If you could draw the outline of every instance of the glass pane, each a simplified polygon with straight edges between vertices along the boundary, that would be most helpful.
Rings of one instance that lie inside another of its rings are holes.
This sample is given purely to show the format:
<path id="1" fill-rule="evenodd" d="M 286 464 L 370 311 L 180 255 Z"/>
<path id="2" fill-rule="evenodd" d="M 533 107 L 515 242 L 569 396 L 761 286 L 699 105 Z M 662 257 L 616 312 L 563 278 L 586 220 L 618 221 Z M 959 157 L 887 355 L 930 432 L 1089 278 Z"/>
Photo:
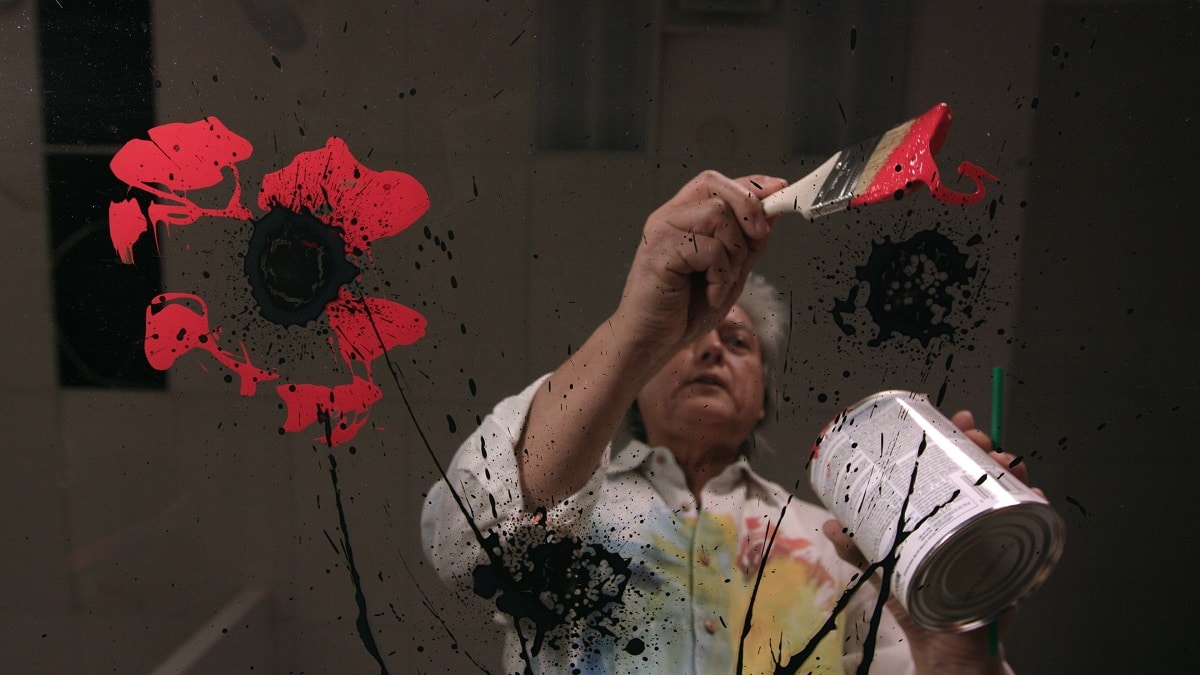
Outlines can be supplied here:
<path id="1" fill-rule="evenodd" d="M 1065 556 L 1003 634 L 1003 656 L 1017 673 L 1175 672 L 1191 638 L 1190 429 L 1197 427 L 1195 220 L 1186 202 L 1196 183 L 1197 3 L 1180 1 L 956 3 L 653 0 L 649 2 L 313 2 L 302 0 L 0 0 L 0 346 L 3 403 L 11 421 L 0 488 L 0 671 L 20 673 L 561 672 L 853 672 L 864 658 L 881 673 L 923 640 L 871 632 L 874 597 L 838 610 L 855 581 L 818 528 L 848 490 L 821 499 L 811 482 L 813 438 L 854 403 L 885 389 L 922 393 L 945 413 L 971 408 L 976 426 L 1012 454 L 959 476 L 945 496 L 922 483 L 898 514 L 865 506 L 884 479 L 857 486 L 863 509 L 902 532 L 880 564 L 920 541 L 949 541 L 932 519 L 1027 471 L 1065 525 Z M 918 588 L 926 595 L 1001 579 L 1045 528 L 994 503 L 999 534 L 968 550 L 989 560 Z M 708 287 L 744 262 L 760 207 L 784 210 L 754 268 L 773 284 L 710 313 Z M 931 441 L 884 429 L 856 447 L 864 458 L 903 445 L 932 473 Z M 971 657 L 991 658 L 987 625 L 971 637 Z M 857 458 L 837 467 L 846 477 L 869 475 Z M 1170 584 L 1134 583 L 1148 565 Z M 899 459 L 884 468 L 912 480 Z"/>

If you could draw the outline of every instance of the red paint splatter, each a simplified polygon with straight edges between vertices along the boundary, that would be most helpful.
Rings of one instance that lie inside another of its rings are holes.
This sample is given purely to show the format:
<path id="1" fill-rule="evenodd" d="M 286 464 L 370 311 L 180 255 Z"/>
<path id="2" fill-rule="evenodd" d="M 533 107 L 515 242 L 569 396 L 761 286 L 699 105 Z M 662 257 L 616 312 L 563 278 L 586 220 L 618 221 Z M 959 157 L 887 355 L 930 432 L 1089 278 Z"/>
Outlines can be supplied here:
<path id="1" fill-rule="evenodd" d="M 287 418 L 282 428 L 287 432 L 298 432 L 318 422 L 324 422 L 326 426 L 324 435 L 313 439 L 335 446 L 352 439 L 368 420 L 368 413 L 371 406 L 382 398 L 382 391 L 374 382 L 355 376 L 351 384 L 329 387 L 312 384 L 278 385 L 277 392 L 287 406 Z"/>
<path id="2" fill-rule="evenodd" d="M 810 539 L 802 537 L 777 537 L 778 521 L 773 522 L 761 517 L 746 517 L 743 522 L 741 535 L 738 544 L 736 567 L 744 574 L 749 575 L 757 574 L 763 563 L 783 558 L 790 559 L 804 566 L 808 571 L 815 583 L 832 589 L 837 585 L 819 561 L 819 553 Z"/>
<path id="3" fill-rule="evenodd" d="M 265 176 L 258 200 L 259 207 L 267 211 L 277 204 L 298 213 L 305 208 L 327 224 L 342 229 L 348 254 L 367 253 L 372 241 L 399 233 L 408 227 L 427 211 L 430 205 L 428 196 L 422 185 L 409 175 L 395 171 L 376 172 L 365 167 L 356 160 L 342 139 L 330 138 L 322 149 L 298 154 L 288 166 Z"/>
<path id="4" fill-rule="evenodd" d="M 318 422 L 327 422 L 326 435 L 321 440 L 337 445 L 353 437 L 366 422 L 370 407 L 383 397 L 372 376 L 372 362 L 395 346 L 412 344 L 424 335 L 426 320 L 418 312 L 401 304 L 380 298 L 352 296 L 344 287 L 336 300 L 327 305 L 326 312 L 342 358 L 349 367 L 359 362 L 365 366 L 366 378 L 355 376 L 351 384 L 330 388 L 317 385 L 281 385 L 276 389 L 287 406 L 288 416 L 284 431 L 298 431 Z"/>
<path id="5" fill-rule="evenodd" d="M 973 163 L 965 161 L 958 167 L 958 173 L 972 180 L 977 188 L 971 193 L 959 193 L 943 185 L 933 156 L 939 151 L 945 139 L 952 120 L 952 111 L 946 103 L 940 103 L 927 112 L 909 123 L 902 139 L 890 153 L 865 190 L 849 202 L 854 207 L 886 201 L 908 192 L 922 184 L 927 185 L 933 198 L 954 205 L 969 205 L 980 201 L 985 196 L 984 178 L 999 182 L 995 176 Z"/>
<path id="6" fill-rule="evenodd" d="M 132 264 L 132 245 L 151 226 L 158 244 L 158 225 L 188 225 L 205 216 L 247 219 L 252 215 L 241 202 L 241 189 L 236 163 L 250 157 L 253 148 L 247 140 L 230 131 L 214 116 L 201 121 L 189 123 L 171 123 L 148 130 L 150 140 L 136 139 L 127 142 L 113 157 L 110 166 L 115 176 L 127 184 L 153 195 L 158 200 L 142 209 L 134 200 L 113 203 L 110 207 L 110 236 L 123 263 Z M 224 208 L 202 208 L 185 196 L 191 190 L 214 187 L 224 180 L 224 168 L 232 173 L 233 192 Z"/>
<path id="7" fill-rule="evenodd" d="M 159 224 L 188 225 L 204 216 L 249 219 L 253 214 L 242 204 L 237 163 L 252 155 L 252 146 L 212 116 L 198 122 L 167 124 L 148 130 L 150 140 L 132 139 L 112 159 L 111 170 L 120 180 L 153 196 L 153 202 L 145 204 L 134 198 L 109 204 L 109 226 L 113 245 L 123 263 L 133 264 L 133 244 L 149 229 L 156 235 Z M 280 207 L 298 214 L 308 212 L 338 232 L 348 256 L 368 254 L 370 242 L 402 232 L 429 209 L 429 198 L 423 186 L 411 176 L 397 171 L 374 171 L 357 162 L 342 139 L 330 138 L 322 149 L 298 154 L 288 166 L 264 177 L 257 203 L 264 210 Z M 351 377 L 350 383 L 331 387 L 313 383 L 282 384 L 275 389 L 288 408 L 283 431 L 298 432 L 318 422 L 326 426 L 322 439 L 332 447 L 352 439 L 367 422 L 369 410 L 383 395 L 371 376 L 371 363 L 396 346 L 412 344 L 425 334 L 426 320 L 418 311 L 383 298 L 356 296 L 343 286 L 325 309 L 338 349 Z M 147 306 L 145 350 L 149 364 L 162 371 L 172 367 L 181 356 L 194 350 L 206 351 L 241 379 L 240 395 L 254 396 L 259 382 L 278 379 L 280 374 L 253 366 L 243 343 L 240 357 L 217 346 L 219 330 L 210 328 L 207 305 L 198 295 L 164 292 Z M 234 187 L 228 202 L 223 208 L 201 208 L 188 198 L 188 191 L 217 186 L 225 179 L 225 169 L 231 171 Z M 365 374 L 355 374 L 355 364 L 362 364 Z"/>
<path id="8" fill-rule="evenodd" d="M 185 293 L 164 293 L 154 298 L 146 309 L 146 335 L 145 352 L 150 365 L 159 370 L 167 370 L 183 355 L 195 349 L 206 351 L 241 379 L 240 393 L 244 396 L 253 396 L 259 382 L 277 379 L 278 374 L 253 366 L 243 344 L 239 343 L 242 349 L 241 359 L 231 353 L 220 349 L 218 343 L 219 330 L 210 329 L 207 306 L 199 296 Z M 186 305 L 189 300 L 199 305 L 199 312 Z"/>
<path id="9" fill-rule="evenodd" d="M 366 364 L 369 372 L 371 362 L 395 346 L 412 344 L 425 334 L 426 319 L 414 310 L 401 304 L 378 298 L 369 297 L 355 298 L 343 288 L 337 301 L 329 304 L 326 309 L 332 331 L 336 336 L 342 358 L 349 364 L 361 362 Z"/>

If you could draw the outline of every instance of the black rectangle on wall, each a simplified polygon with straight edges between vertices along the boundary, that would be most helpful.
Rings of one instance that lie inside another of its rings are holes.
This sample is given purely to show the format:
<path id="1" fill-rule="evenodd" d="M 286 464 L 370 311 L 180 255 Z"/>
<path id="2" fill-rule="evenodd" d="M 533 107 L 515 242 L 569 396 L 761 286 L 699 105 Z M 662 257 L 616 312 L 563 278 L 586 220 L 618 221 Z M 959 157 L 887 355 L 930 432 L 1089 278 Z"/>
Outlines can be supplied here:
<path id="1" fill-rule="evenodd" d="M 150 367 L 144 352 L 145 313 L 148 303 L 161 289 L 161 263 L 152 238 L 144 235 L 134 248 L 136 265 L 122 265 L 111 242 L 108 225 L 108 206 L 111 201 L 125 198 L 127 187 L 113 176 L 109 168 L 110 156 L 99 154 L 51 154 L 46 159 L 55 296 L 60 386 L 165 388 L 165 374 Z"/>
<path id="2" fill-rule="evenodd" d="M 154 112 L 153 99 L 154 81 L 149 0 L 40 0 L 38 8 L 43 89 L 44 140 L 49 144 L 114 145 L 143 134 L 153 124 Z"/>

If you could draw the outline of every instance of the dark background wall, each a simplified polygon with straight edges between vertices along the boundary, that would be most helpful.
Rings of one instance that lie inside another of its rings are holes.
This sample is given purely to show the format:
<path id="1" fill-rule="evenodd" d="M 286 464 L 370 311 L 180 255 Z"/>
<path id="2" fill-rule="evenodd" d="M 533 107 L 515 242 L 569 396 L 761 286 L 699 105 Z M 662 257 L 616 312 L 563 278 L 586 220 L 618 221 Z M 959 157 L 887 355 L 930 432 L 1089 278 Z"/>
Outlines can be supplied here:
<path id="1" fill-rule="evenodd" d="M 1030 601 L 1013 651 L 1045 663 L 1048 672 L 1176 671 L 1195 658 L 1196 648 L 1186 637 L 1195 626 L 1197 586 L 1191 563 L 1196 519 L 1188 430 L 1196 426 L 1200 361 L 1193 348 L 1200 305 L 1194 268 L 1200 241 L 1185 196 L 1199 177 L 1189 161 L 1200 143 L 1191 102 L 1195 97 L 1197 5 L 1122 3 L 1111 5 L 1047 3 L 1041 41 L 1039 122 L 1035 135 L 1028 225 L 1023 242 L 1019 324 L 1025 344 L 1014 350 L 1014 366 L 1023 382 L 1013 395 L 1014 414 L 1026 423 L 1013 430 L 1013 444 L 1048 448 L 1052 455 L 1033 465 L 1040 481 L 1061 497 L 1073 496 L 1083 507 L 1066 507 L 1072 524 L 1068 554 L 1047 593 Z"/>
<path id="2" fill-rule="evenodd" d="M 1197 426 L 1195 229 L 1188 203 L 1197 176 L 1195 2 L 1014 2 L 990 6 L 935 0 L 910 3 L 699 2 L 583 3 L 573 11 L 553 2 L 360 3 L 350 8 L 300 0 L 96 3 L 0 1 L 0 279 L 0 397 L 9 416 L 0 481 L 0 659 L 11 672 L 139 672 L 191 663 L 192 672 L 378 672 L 362 630 L 345 540 L 351 541 L 372 639 L 389 672 L 494 672 L 499 642 L 481 607 L 440 587 L 420 555 L 416 520 L 424 492 L 480 414 L 564 358 L 612 308 L 645 215 L 700 169 L 800 177 L 831 153 L 946 100 L 957 114 L 939 163 L 945 172 L 968 158 L 1001 178 L 979 206 L 948 208 L 923 195 L 813 223 L 785 220 L 761 265 L 792 305 L 791 338 L 763 473 L 806 497 L 802 459 L 813 433 L 840 407 L 881 388 L 945 389 L 945 408 L 972 408 L 986 424 L 991 366 L 1008 371 L 1005 445 L 1020 453 L 1068 524 L 1066 555 L 1053 577 L 1028 600 L 1006 644 L 1017 672 L 1173 672 L 1195 661 L 1190 431 Z M 250 230 L 245 222 L 205 219 L 138 246 L 136 267 L 118 265 L 107 237 L 107 205 L 125 190 L 106 170 L 111 153 L 153 124 L 193 121 L 213 115 L 254 146 L 239 175 L 249 204 L 265 175 L 337 135 L 368 168 L 407 171 L 428 188 L 433 206 L 411 229 L 376 244 L 365 285 L 429 318 L 427 337 L 391 353 L 397 371 L 355 442 L 332 450 L 302 434 L 278 434 L 283 414 L 271 389 L 244 399 L 210 359 L 186 358 L 165 375 L 145 368 L 140 341 L 145 303 L 159 289 L 203 294 L 224 337 L 259 356 L 286 357 L 285 379 L 334 385 L 348 380 L 319 330 L 278 330 L 255 320 L 239 264 Z M 977 270 L 948 320 L 956 332 L 925 344 L 899 335 L 873 345 L 880 329 L 862 307 L 834 318 L 834 303 L 868 287 L 855 277 L 875 246 L 931 230 L 941 233 Z"/>

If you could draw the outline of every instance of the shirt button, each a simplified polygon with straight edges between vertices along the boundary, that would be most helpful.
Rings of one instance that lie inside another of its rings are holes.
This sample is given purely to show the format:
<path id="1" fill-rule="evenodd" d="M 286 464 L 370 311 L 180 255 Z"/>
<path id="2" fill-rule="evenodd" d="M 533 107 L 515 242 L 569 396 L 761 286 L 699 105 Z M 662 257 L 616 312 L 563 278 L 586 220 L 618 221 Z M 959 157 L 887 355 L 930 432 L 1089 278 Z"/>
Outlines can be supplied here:
<path id="1" fill-rule="evenodd" d="M 704 622 L 704 627 L 706 631 L 710 634 L 714 634 L 716 631 L 716 624 L 713 620 L 709 619 Z"/>

